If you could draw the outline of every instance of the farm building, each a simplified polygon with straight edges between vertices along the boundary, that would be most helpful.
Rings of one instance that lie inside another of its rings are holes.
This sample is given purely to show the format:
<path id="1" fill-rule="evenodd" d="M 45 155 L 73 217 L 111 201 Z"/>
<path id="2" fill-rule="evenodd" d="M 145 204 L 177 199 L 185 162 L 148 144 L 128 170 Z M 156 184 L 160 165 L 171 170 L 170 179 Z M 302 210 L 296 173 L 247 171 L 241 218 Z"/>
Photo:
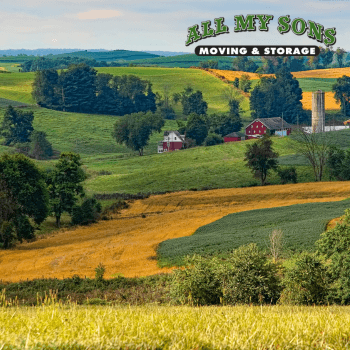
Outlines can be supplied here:
<path id="1" fill-rule="evenodd" d="M 250 139 L 258 137 L 266 133 L 268 129 L 271 135 L 275 135 L 286 136 L 290 134 L 292 127 L 293 126 L 286 122 L 280 117 L 273 117 L 271 118 L 260 118 L 256 119 L 252 122 L 246 127 L 245 138 Z"/>
<path id="2" fill-rule="evenodd" d="M 165 131 L 164 134 L 164 139 L 158 143 L 158 153 L 160 153 L 177 150 L 183 148 L 185 140 L 185 135 L 179 135 L 181 134 L 177 131 Z"/>
<path id="3" fill-rule="evenodd" d="M 224 141 L 225 143 L 228 142 L 240 141 L 245 139 L 245 137 L 242 137 L 240 133 L 234 132 L 233 132 L 229 134 L 224 136 Z"/>

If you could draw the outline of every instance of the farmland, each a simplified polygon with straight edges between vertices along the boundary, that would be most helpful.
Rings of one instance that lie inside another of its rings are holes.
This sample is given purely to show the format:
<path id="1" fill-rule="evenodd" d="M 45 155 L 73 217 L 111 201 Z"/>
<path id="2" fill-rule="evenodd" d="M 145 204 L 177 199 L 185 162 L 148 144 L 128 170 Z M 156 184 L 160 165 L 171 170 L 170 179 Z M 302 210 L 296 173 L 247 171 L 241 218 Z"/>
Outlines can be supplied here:
<path id="1" fill-rule="evenodd" d="M 274 230 L 282 230 L 284 237 L 284 253 L 311 251 L 315 249 L 314 242 L 318 240 L 321 233 L 325 231 L 328 221 L 343 214 L 345 210 L 350 207 L 350 200 L 336 202 L 312 203 L 266 209 L 261 209 L 230 214 L 217 221 L 201 227 L 191 236 L 169 240 L 161 243 L 158 250 L 158 255 L 161 266 L 183 265 L 183 259 L 186 255 L 205 254 L 226 255 L 234 249 L 254 241 L 261 249 L 268 249 L 268 236 Z"/>
<path id="2" fill-rule="evenodd" d="M 199 227 L 213 222 L 228 214 L 250 210 L 306 203 L 339 201 L 350 196 L 349 182 L 319 182 L 314 183 L 243 188 L 220 189 L 201 192 L 197 191 L 174 192 L 162 195 L 153 195 L 146 199 L 134 201 L 129 208 L 116 215 L 113 220 L 101 221 L 91 226 L 59 231 L 30 243 L 23 243 L 15 249 L 0 252 L 0 275 L 4 281 L 15 281 L 45 277 L 50 278 L 66 278 L 75 275 L 93 277 L 95 268 L 102 262 L 106 268 L 106 279 L 121 272 L 125 277 L 145 276 L 163 272 L 170 272 L 169 268 L 159 268 L 157 264 L 156 251 L 158 244 L 168 239 L 192 235 Z"/>
<path id="3" fill-rule="evenodd" d="M 2 327 L 0 342 L 4 349 L 21 349 L 25 348 L 46 349 L 168 349 L 190 350 L 195 349 L 312 349 L 349 349 L 350 307 L 329 306 L 325 307 L 258 306 L 210 307 L 159 306 L 153 305 L 135 307 L 109 306 L 86 307 L 82 306 L 61 306 L 57 304 L 49 304 L 38 308 L 0 308 L 0 320 Z"/>

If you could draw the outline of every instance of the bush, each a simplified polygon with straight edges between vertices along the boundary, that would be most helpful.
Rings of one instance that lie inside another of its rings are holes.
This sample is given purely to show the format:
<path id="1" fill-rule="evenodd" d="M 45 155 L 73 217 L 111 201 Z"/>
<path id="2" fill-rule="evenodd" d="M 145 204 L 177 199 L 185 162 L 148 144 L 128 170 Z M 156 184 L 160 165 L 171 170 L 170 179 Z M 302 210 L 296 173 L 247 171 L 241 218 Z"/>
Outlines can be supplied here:
<path id="1" fill-rule="evenodd" d="M 75 225 L 87 225 L 96 222 L 99 217 L 102 208 L 100 203 L 94 198 L 88 198 L 83 201 L 83 202 L 81 206 L 77 206 L 73 208 L 72 213 L 72 224 Z"/>
<path id="2" fill-rule="evenodd" d="M 50 143 L 46 138 L 46 133 L 45 133 L 41 131 L 33 131 L 30 137 L 30 145 L 28 155 L 32 158 L 34 158 L 38 160 L 43 159 L 47 159 L 51 157 L 52 157 L 53 153 L 52 145 Z"/>
<path id="3" fill-rule="evenodd" d="M 200 305 L 227 304 L 254 303 L 254 304 L 269 303 L 275 303 L 279 298 L 281 289 L 276 266 L 268 261 L 264 253 L 258 249 L 254 243 L 235 250 L 230 258 L 226 260 L 221 260 L 217 258 L 207 258 L 196 255 L 191 258 L 186 258 L 187 267 L 182 270 L 174 270 L 171 286 L 171 297 L 174 302 L 185 304 Z"/>
<path id="4" fill-rule="evenodd" d="M 297 183 L 297 175 L 296 168 L 293 166 L 289 166 L 291 167 L 283 168 L 285 169 L 279 168 L 277 171 L 278 174 L 281 180 L 281 183 L 284 184 L 291 182 L 293 183 Z"/>
<path id="5" fill-rule="evenodd" d="M 329 261 L 328 269 L 330 278 L 330 299 L 332 302 L 344 304 L 350 304 L 350 209 L 347 209 L 344 216 L 342 218 L 341 223 L 339 223 L 332 229 L 330 229 L 321 234 L 321 239 L 316 242 L 319 254 L 323 255 L 323 257 Z"/>
<path id="6" fill-rule="evenodd" d="M 250 244 L 241 247 L 234 251 L 232 255 L 228 260 L 228 264 L 222 278 L 223 298 L 223 302 L 226 304 L 249 303 L 257 304 L 268 303 L 276 303 L 280 295 L 281 289 L 279 278 L 277 275 L 277 268 L 275 264 L 269 262 L 264 252 L 260 251 L 256 244 Z"/>
<path id="7" fill-rule="evenodd" d="M 205 146 L 210 146 L 220 144 L 224 142 L 223 137 L 215 133 L 209 133 L 207 137 L 205 138 L 204 143 Z"/>
<path id="8" fill-rule="evenodd" d="M 326 268 L 319 259 L 315 255 L 308 253 L 303 253 L 297 260 L 294 266 L 288 269 L 283 280 L 283 284 L 285 288 L 282 293 L 280 300 L 281 303 L 289 304 L 310 305 L 315 304 L 317 305 L 326 303 L 328 292 L 328 285 L 326 272 Z"/>
<path id="9" fill-rule="evenodd" d="M 210 259 L 197 255 L 185 258 L 185 263 L 187 266 L 184 270 L 180 269 L 174 270 L 172 280 L 170 286 L 170 294 L 173 302 L 182 304 L 199 305 L 211 305 L 220 303 L 220 298 L 222 297 L 221 286 L 216 270 L 219 263 L 217 258 Z"/>

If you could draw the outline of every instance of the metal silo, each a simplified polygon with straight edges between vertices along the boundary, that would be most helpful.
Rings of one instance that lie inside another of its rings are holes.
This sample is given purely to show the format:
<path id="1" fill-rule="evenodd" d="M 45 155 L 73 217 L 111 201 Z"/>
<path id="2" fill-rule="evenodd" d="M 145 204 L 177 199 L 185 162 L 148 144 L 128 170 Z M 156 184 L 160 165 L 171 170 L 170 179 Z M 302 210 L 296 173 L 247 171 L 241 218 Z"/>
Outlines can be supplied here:
<path id="1" fill-rule="evenodd" d="M 324 132 L 325 130 L 325 94 L 322 90 L 318 90 L 318 91 L 312 93 L 312 131 L 313 133 L 317 133 Z"/>

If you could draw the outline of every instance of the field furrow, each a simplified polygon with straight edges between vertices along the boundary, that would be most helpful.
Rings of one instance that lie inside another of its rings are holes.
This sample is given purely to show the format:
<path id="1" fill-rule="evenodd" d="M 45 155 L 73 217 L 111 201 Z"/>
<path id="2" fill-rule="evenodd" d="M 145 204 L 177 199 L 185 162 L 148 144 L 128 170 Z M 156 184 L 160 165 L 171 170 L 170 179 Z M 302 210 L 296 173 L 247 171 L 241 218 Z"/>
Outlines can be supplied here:
<path id="1" fill-rule="evenodd" d="M 81 276 L 93 277 L 98 264 L 103 263 L 106 268 L 106 278 L 121 272 L 126 277 L 142 276 L 171 271 L 157 267 L 156 250 L 159 243 L 168 239 L 191 235 L 201 226 L 211 223 L 230 213 L 255 209 L 276 207 L 302 203 L 336 201 L 350 197 L 350 182 L 321 182 L 300 184 L 242 188 L 221 189 L 206 191 L 186 191 L 152 196 L 146 199 L 133 202 L 130 206 L 112 220 L 100 222 L 91 226 L 62 231 L 30 243 L 21 244 L 15 249 L 0 252 L 0 278 L 4 281 L 15 281 L 39 278 L 70 277 L 76 274 Z"/>

